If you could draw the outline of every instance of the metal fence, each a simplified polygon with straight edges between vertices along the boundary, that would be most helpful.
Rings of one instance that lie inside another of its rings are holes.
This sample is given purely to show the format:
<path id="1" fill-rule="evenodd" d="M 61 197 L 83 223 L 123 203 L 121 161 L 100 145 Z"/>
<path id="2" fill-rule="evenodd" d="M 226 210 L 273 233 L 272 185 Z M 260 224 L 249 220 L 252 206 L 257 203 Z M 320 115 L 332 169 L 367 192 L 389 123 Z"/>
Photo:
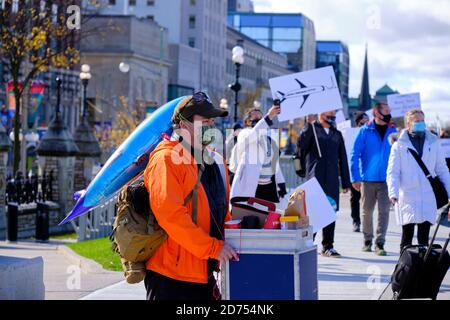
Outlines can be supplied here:
<path id="1" fill-rule="evenodd" d="M 299 177 L 296 173 L 294 165 L 294 161 L 293 156 L 284 156 L 284 155 L 280 157 L 280 167 L 286 181 L 286 187 L 288 191 L 291 190 L 295 189 L 305 181 L 305 180 Z"/>
<path id="2" fill-rule="evenodd" d="M 84 241 L 109 236 L 110 232 L 111 232 L 116 212 L 115 205 L 117 201 L 117 196 L 110 200 L 107 204 L 98 207 L 92 210 L 78 219 L 78 224 L 72 220 L 72 224 L 78 235 L 78 241 Z M 298 177 L 295 171 L 294 164 L 292 156 L 280 156 L 280 166 L 286 181 L 286 186 L 288 191 L 294 189 L 300 185 L 304 180 Z"/>
<path id="3" fill-rule="evenodd" d="M 78 223 L 73 221 L 71 222 L 78 235 L 78 241 L 82 241 L 105 237 L 109 236 L 111 232 L 114 220 L 116 213 L 115 205 L 117 201 L 117 196 L 110 200 L 107 204 L 100 206 L 90 211 L 86 214 L 78 218 Z"/>

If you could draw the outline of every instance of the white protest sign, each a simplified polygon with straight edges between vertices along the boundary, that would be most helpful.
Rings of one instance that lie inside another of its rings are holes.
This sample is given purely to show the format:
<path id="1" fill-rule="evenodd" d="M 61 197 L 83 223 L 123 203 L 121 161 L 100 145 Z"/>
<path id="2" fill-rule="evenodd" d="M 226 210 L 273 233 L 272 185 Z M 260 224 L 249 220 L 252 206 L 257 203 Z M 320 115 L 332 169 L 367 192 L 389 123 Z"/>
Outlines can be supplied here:
<path id="1" fill-rule="evenodd" d="M 389 95 L 387 96 L 388 104 L 391 109 L 391 113 L 393 118 L 399 117 L 403 117 L 409 110 L 417 108 L 421 108 L 421 104 L 420 93 L 412 93 L 410 94 L 402 94 L 404 95 L 399 94 Z"/>
<path id="2" fill-rule="evenodd" d="M 285 121 L 303 117 L 310 114 L 314 114 L 343 108 L 342 102 L 334 71 L 332 66 L 269 79 L 272 95 L 274 99 L 280 99 L 281 103 L 281 112 L 278 117 L 278 121 Z"/>
<path id="3" fill-rule="evenodd" d="M 313 178 L 308 181 L 300 186 L 298 187 L 305 190 L 307 213 L 309 217 L 310 223 L 313 228 L 314 234 L 330 224 L 336 221 L 336 213 L 329 201 L 327 197 L 316 178 Z"/>
<path id="4" fill-rule="evenodd" d="M 351 128 L 351 120 L 348 120 L 337 124 L 337 129 L 342 132 L 346 130 L 347 129 Z"/>
<path id="5" fill-rule="evenodd" d="M 336 123 L 339 124 L 346 121 L 346 119 L 343 111 L 342 110 L 338 110 L 336 114 Z"/>
<path id="6" fill-rule="evenodd" d="M 450 158 L 450 139 L 440 139 L 441 150 L 445 158 Z"/>
<path id="7" fill-rule="evenodd" d="M 342 132 L 344 140 L 347 156 L 349 167 L 350 168 L 351 164 L 350 166 L 351 155 L 355 139 L 360 129 L 361 128 L 348 128 Z"/>

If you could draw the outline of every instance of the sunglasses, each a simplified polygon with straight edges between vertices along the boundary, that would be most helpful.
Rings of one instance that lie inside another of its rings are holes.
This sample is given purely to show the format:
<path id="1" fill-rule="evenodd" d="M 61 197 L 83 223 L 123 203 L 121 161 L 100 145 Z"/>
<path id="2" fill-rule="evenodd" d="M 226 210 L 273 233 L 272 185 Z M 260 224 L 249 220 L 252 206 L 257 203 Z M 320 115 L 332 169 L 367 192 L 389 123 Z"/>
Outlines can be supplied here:
<path id="1" fill-rule="evenodd" d="M 183 106 L 180 110 L 184 109 L 189 103 L 193 101 L 197 103 L 199 103 L 208 102 L 212 104 L 210 97 L 205 93 L 203 92 L 198 92 L 194 93 L 191 99 L 186 103 Z"/>

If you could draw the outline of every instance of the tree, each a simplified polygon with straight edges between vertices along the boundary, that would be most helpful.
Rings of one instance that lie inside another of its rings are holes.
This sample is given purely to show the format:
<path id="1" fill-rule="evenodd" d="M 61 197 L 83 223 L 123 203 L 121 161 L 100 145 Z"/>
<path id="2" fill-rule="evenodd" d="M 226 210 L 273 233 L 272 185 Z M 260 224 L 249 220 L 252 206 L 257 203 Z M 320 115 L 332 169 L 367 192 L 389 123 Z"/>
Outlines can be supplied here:
<path id="1" fill-rule="evenodd" d="M 245 117 L 247 112 L 251 109 L 255 107 L 255 102 L 256 100 L 257 102 L 261 95 L 262 91 L 262 88 L 263 87 L 259 86 L 254 89 L 256 90 L 248 90 L 246 91 L 244 96 L 239 103 L 240 107 L 238 112 L 240 113 L 239 116 L 241 119 Z"/>
<path id="2" fill-rule="evenodd" d="M 101 148 L 106 154 L 110 154 L 126 140 L 130 135 L 139 125 L 141 123 L 142 117 L 135 108 L 131 108 L 129 104 L 124 96 L 119 97 L 120 108 L 115 111 L 116 117 L 115 121 L 113 122 L 112 127 L 110 132 L 101 130 L 97 132 L 97 137 L 100 143 Z"/>
<path id="3" fill-rule="evenodd" d="M 22 108 L 21 103 L 22 97 L 29 84 L 39 73 L 48 71 L 51 67 L 68 69 L 79 63 L 80 53 L 77 47 L 81 34 L 80 29 L 81 9 L 78 5 L 81 1 L 54 0 L 50 1 L 26 0 L 2 0 L 0 10 L 0 62 L 10 74 L 15 100 L 13 159 L 13 173 L 17 172 L 20 159 L 20 151 L 19 130 L 21 126 Z"/>

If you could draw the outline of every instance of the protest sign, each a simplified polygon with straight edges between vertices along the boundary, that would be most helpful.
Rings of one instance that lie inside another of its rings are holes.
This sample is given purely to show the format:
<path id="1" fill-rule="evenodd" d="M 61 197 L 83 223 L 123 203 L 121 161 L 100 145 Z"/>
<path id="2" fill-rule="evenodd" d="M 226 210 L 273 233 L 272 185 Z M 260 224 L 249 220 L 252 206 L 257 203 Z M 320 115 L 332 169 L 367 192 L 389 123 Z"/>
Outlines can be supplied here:
<path id="1" fill-rule="evenodd" d="M 342 132 L 349 128 L 351 128 L 351 120 L 349 120 L 339 123 L 337 123 L 337 129 Z"/>
<path id="2" fill-rule="evenodd" d="M 399 117 L 403 117 L 409 110 L 417 108 L 421 108 L 420 93 L 413 93 L 411 94 L 395 94 L 387 96 L 388 104 L 391 109 L 391 113 L 393 118 Z"/>
<path id="3" fill-rule="evenodd" d="M 284 121 L 296 119 L 310 114 L 314 114 L 343 108 L 341 96 L 338 88 L 334 71 L 332 66 L 327 67 L 270 79 L 269 82 L 273 98 L 281 100 L 281 112 L 278 117 L 279 121 Z"/>
<path id="4" fill-rule="evenodd" d="M 314 233 L 315 233 L 332 223 L 336 220 L 336 213 L 329 201 L 327 197 L 316 178 L 313 178 L 308 181 L 300 186 L 301 189 L 305 190 L 307 213 Z"/>
<path id="5" fill-rule="evenodd" d="M 336 113 L 336 123 L 339 124 L 346 121 L 346 119 L 343 111 L 342 110 L 338 110 Z"/>
<path id="6" fill-rule="evenodd" d="M 450 139 L 440 139 L 441 150 L 445 158 L 450 158 Z"/>

